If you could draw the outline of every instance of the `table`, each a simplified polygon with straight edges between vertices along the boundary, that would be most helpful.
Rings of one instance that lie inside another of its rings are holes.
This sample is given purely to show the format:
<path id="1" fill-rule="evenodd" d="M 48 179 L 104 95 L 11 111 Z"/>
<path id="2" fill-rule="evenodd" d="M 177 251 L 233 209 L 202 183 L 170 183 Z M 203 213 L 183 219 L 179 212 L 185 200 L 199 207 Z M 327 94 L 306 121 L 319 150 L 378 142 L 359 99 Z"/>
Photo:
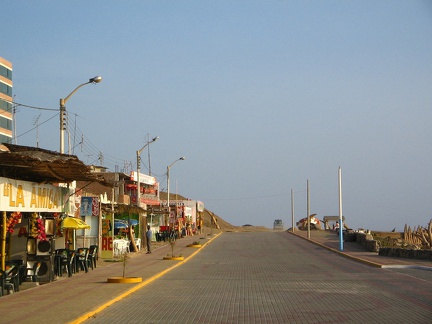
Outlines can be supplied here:
<path id="1" fill-rule="evenodd" d="M 114 257 L 118 257 L 122 256 L 122 255 L 130 252 L 129 245 L 130 247 L 130 242 L 129 240 L 121 239 L 115 239 L 113 242 L 113 255 Z"/>

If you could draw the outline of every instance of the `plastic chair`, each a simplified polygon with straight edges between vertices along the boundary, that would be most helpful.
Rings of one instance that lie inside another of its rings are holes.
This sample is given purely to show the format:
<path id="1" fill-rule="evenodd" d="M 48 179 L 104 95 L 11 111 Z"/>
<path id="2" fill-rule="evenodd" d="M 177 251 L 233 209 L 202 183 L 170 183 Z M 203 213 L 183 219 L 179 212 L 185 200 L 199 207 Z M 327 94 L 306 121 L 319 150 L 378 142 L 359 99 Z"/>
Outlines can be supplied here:
<path id="1" fill-rule="evenodd" d="M 75 251 L 72 251 L 68 250 L 68 257 L 67 261 L 68 261 L 67 267 L 68 271 L 68 276 L 70 277 L 73 275 L 71 274 L 76 272 L 75 265 L 76 255 Z"/>
<path id="2" fill-rule="evenodd" d="M 5 284 L 6 282 L 5 277 L 6 279 L 6 275 L 5 271 L 4 271 L 0 269 L 0 296 L 4 296 Z"/>
<path id="3" fill-rule="evenodd" d="M 136 245 L 138 250 L 141 250 L 141 238 L 137 238 L 136 241 Z"/>
<path id="4" fill-rule="evenodd" d="M 77 271 L 81 270 L 80 269 L 85 271 L 87 274 L 88 270 L 88 263 L 89 249 L 87 248 L 79 248 L 76 255 L 77 257 Z"/>
<path id="5" fill-rule="evenodd" d="M 9 281 L 8 280 L 8 274 L 4 271 L 0 269 L 0 282 L 1 286 L 0 293 L 1 291 L 1 296 L 4 296 L 5 294 L 5 290 L 7 290 L 7 293 L 10 294 L 14 292 L 15 288 L 13 283 Z"/>
<path id="6" fill-rule="evenodd" d="M 89 249 L 88 260 L 88 267 L 89 265 L 92 269 L 92 271 L 95 267 L 96 269 L 96 265 L 98 257 L 98 246 L 96 245 L 91 245 Z"/>
<path id="7" fill-rule="evenodd" d="M 55 249 L 54 260 L 54 274 L 57 276 L 62 276 L 62 269 L 61 258 L 62 260 L 60 253 L 61 250 L 57 249 L 56 251 Z"/>
<path id="8" fill-rule="evenodd" d="M 18 273 L 18 282 L 20 286 L 24 280 L 25 281 L 26 270 L 26 266 L 24 265 L 23 260 L 19 259 L 15 259 L 11 260 L 6 260 L 5 263 L 6 267 L 10 267 L 13 266 L 19 268 Z"/>
<path id="9" fill-rule="evenodd" d="M 32 282 L 38 282 L 38 274 L 41 266 L 41 262 L 35 262 L 35 263 L 32 268 L 27 268 L 26 271 L 26 280 Z"/>
<path id="10" fill-rule="evenodd" d="M 75 271 L 75 251 L 71 251 L 67 249 L 58 249 L 60 250 L 56 250 L 56 257 L 57 275 L 62 276 L 63 274 L 63 269 L 65 268 L 68 274 L 68 278 L 69 276 L 70 278 Z"/>
<path id="11" fill-rule="evenodd" d="M 15 266 L 5 277 L 5 282 L 4 287 L 8 290 L 8 294 L 14 293 L 15 292 L 19 292 L 19 280 L 18 276 L 19 272 L 19 268 Z"/>
<path id="12" fill-rule="evenodd" d="M 65 249 L 57 249 L 55 252 L 54 260 L 55 264 L 55 274 L 58 276 L 62 276 L 63 274 L 63 268 L 66 268 L 66 271 L 68 271 L 67 268 L 68 260 L 67 262 L 68 256 L 68 251 Z"/>
<path id="13" fill-rule="evenodd" d="M 119 244 L 119 240 L 114 240 L 113 245 L 113 256 L 116 257 L 120 255 Z"/>

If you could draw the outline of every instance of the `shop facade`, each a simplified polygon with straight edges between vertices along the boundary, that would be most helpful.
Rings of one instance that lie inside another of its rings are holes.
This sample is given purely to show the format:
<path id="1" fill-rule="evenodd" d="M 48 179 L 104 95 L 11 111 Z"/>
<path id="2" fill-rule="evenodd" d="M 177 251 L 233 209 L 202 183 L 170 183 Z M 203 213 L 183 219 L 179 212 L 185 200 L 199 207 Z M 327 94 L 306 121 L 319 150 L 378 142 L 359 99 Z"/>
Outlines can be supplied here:
<path id="1" fill-rule="evenodd" d="M 202 201 L 185 199 L 187 200 L 176 200 L 170 201 L 170 205 L 168 209 L 166 200 L 162 205 L 166 211 L 165 213 L 161 213 L 155 212 L 160 225 L 158 229 L 159 233 L 173 230 L 179 233 L 180 236 L 192 235 L 198 232 L 202 228 L 203 222 L 202 216 L 204 211 L 204 204 Z M 164 216 L 168 220 L 163 220 Z"/>
<path id="2" fill-rule="evenodd" d="M 124 253 L 131 251 L 139 250 L 145 243 L 145 234 L 147 225 L 150 220 L 147 216 L 147 206 L 159 206 L 160 202 L 158 197 L 159 185 L 154 177 L 140 173 L 140 179 L 141 183 L 140 188 L 140 207 L 137 203 L 138 199 L 137 173 L 133 172 L 126 174 L 118 172 L 107 172 L 101 168 L 94 167 L 94 172 L 102 175 L 106 181 L 114 185 L 109 187 L 96 183 L 86 186 L 84 182 L 78 182 L 77 185 L 82 188 L 81 196 L 98 196 L 106 198 L 101 199 L 100 218 L 100 236 L 101 240 L 100 247 L 100 256 L 104 259 L 108 259 L 120 257 Z"/>
<path id="3" fill-rule="evenodd" d="M 32 268 L 35 262 L 41 262 L 40 281 L 52 281 L 54 270 L 53 255 L 57 246 L 62 243 L 55 241 L 62 235 L 60 224 L 62 215 L 70 212 L 72 205 L 69 198 L 74 193 L 70 188 L 48 184 L 43 184 L 0 177 L 0 210 L 2 222 L 1 231 L 1 265 L 3 270 L 9 263 Z"/>
<path id="4" fill-rule="evenodd" d="M 84 223 L 77 206 L 81 204 L 81 198 L 76 196 L 77 190 L 76 181 L 83 181 L 87 185 L 95 182 L 107 183 L 102 177 L 92 174 L 87 166 L 75 156 L 63 154 L 38 148 L 4 143 L 0 145 L 0 166 L 2 173 L 0 180 L 0 243 L 1 269 L 6 270 L 20 268 L 20 279 L 26 276 L 26 269 L 40 263 L 38 274 L 38 281 L 52 281 L 54 276 L 54 260 L 56 249 L 75 249 L 78 244 L 76 239 L 80 233 L 75 226 L 64 226 L 67 219 L 88 225 Z M 94 226 L 93 230 L 98 230 L 99 226 Z M 82 230 L 81 235 L 89 234 Z"/>

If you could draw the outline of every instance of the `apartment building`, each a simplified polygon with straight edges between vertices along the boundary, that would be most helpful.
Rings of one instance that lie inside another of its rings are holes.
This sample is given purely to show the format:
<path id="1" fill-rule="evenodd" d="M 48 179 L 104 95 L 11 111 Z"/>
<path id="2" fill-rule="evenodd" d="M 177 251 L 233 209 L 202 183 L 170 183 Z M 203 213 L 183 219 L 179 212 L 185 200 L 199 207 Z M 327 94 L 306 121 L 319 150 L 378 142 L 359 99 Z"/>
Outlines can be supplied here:
<path id="1" fill-rule="evenodd" d="M 12 143 L 12 129 L 13 125 L 12 102 L 12 88 L 13 84 L 12 79 L 12 63 L 1 57 L 0 58 L 0 143 Z"/>

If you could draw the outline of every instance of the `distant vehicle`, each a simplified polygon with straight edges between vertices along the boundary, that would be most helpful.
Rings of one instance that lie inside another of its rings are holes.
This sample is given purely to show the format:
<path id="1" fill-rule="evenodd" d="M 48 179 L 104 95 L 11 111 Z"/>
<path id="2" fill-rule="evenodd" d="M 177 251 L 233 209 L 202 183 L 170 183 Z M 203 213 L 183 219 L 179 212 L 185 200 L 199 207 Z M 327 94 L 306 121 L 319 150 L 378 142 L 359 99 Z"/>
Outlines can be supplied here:
<path id="1" fill-rule="evenodd" d="M 284 225 L 282 220 L 281 219 L 278 219 L 274 220 L 274 222 L 273 229 L 276 230 L 282 230 L 284 229 Z"/>

